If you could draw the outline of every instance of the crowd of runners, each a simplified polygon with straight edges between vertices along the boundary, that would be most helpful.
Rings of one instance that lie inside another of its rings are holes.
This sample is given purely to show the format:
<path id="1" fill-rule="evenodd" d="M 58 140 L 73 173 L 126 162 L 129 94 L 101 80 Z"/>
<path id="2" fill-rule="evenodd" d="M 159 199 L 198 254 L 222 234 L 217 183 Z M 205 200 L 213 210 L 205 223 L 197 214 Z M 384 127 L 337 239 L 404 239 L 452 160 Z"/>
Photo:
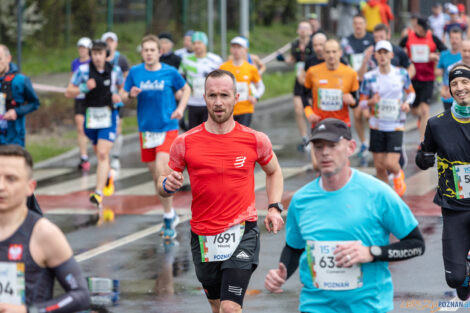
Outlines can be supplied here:
<path id="1" fill-rule="evenodd" d="M 463 301 L 469 297 L 470 201 L 470 46 L 468 22 L 464 6 L 434 4 L 431 17 L 413 15 L 397 46 L 391 42 L 392 32 L 383 16 L 385 6 L 375 7 L 375 1 L 369 1 L 362 14 L 353 15 L 349 28 L 353 32 L 340 38 L 328 37 L 315 13 L 297 25 L 297 36 L 288 53 L 277 55 L 277 60 L 295 65 L 296 76 L 293 92 L 294 121 L 299 131 L 299 153 L 310 153 L 316 178 L 296 192 L 290 203 L 286 221 L 282 217 L 283 176 L 280 165 L 267 135 L 250 127 L 257 104 L 267 88 L 261 78 L 267 67 L 259 57 L 249 52 L 249 40 L 241 35 L 230 39 L 230 55 L 226 60 L 207 50 L 208 38 L 204 32 L 189 30 L 183 35 L 183 48 L 173 51 L 174 39 L 171 33 L 143 36 L 139 47 L 142 63 L 132 66 L 119 50 L 117 33 L 107 32 L 95 41 L 83 36 L 77 43 L 79 57 L 71 62 L 71 78 L 64 96 L 75 99 L 74 112 L 80 156 L 79 171 L 90 172 L 88 142 L 92 144 L 97 161 L 95 189 L 89 196 L 90 203 L 99 211 L 105 198 L 115 193 L 114 179 L 121 167 L 123 106 L 136 102 L 141 161 L 146 164 L 154 182 L 155 193 L 163 207 L 163 226 L 159 234 L 167 241 L 174 240 L 179 219 L 171 201 L 184 182 L 183 172 L 187 169 L 191 188 L 191 251 L 197 278 L 205 291 L 212 312 L 241 312 L 244 298 L 251 276 L 259 262 L 260 240 L 255 203 L 254 171 L 257 162 L 266 175 L 267 215 L 263 223 L 267 230 L 276 234 L 286 225 L 285 245 L 280 254 L 279 267 L 266 273 L 265 288 L 273 293 L 282 292 L 282 285 L 299 267 L 301 286 L 299 312 L 388 312 L 393 310 L 393 287 L 388 263 L 423 255 L 425 244 L 416 219 L 402 197 L 406 191 L 404 168 L 408 160 L 404 146 L 405 122 L 409 112 L 417 117 L 420 139 L 415 144 L 417 166 L 424 170 L 437 164 L 439 180 L 434 201 L 441 207 L 444 223 L 442 242 L 446 281 Z M 25 117 L 41 105 L 29 79 L 19 72 L 7 47 L 0 44 L 0 313 L 27 312 L 73 312 L 90 309 L 90 299 L 86 281 L 61 230 L 42 216 L 40 206 L 34 198 L 33 160 L 25 148 Z M 375 178 L 351 167 L 349 159 L 356 152 L 365 167 L 371 159 L 375 168 Z M 429 108 L 437 84 L 442 98 L 442 114 L 429 118 Z M 65 292 L 59 296 L 53 297 L 53 279 L 58 280 Z M 390 233 L 399 240 L 390 243 Z"/>

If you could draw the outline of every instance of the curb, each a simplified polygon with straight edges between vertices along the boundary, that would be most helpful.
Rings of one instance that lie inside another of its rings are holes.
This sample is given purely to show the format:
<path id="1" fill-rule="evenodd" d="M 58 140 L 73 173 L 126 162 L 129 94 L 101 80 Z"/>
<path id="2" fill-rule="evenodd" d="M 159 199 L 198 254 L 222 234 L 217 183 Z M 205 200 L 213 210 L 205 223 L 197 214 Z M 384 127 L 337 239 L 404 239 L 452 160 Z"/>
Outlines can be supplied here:
<path id="1" fill-rule="evenodd" d="M 288 94 L 259 102 L 256 106 L 255 112 L 253 116 L 253 121 L 262 119 L 268 110 L 270 114 L 290 109 L 293 109 L 293 94 Z M 34 165 L 34 169 L 42 169 L 71 158 L 78 158 L 79 152 L 78 146 L 64 153 L 46 160 L 39 162 Z M 417 129 L 417 118 L 410 115 L 405 125 L 405 132 L 412 131 Z M 442 110 L 440 103 L 436 101 L 430 105 L 430 117 L 439 114 Z M 130 141 L 138 139 L 138 133 L 123 135 L 123 144 Z"/>
<path id="2" fill-rule="evenodd" d="M 256 109 L 254 118 L 261 116 L 256 114 L 257 111 L 261 111 L 260 113 L 264 111 L 273 109 L 275 107 L 277 111 L 281 109 L 286 109 L 287 105 L 291 106 L 293 95 L 284 95 L 282 96 L 262 101 L 261 101 L 256 105 Z M 34 165 L 34 169 L 41 169 L 49 167 L 57 163 L 60 163 L 68 159 L 73 158 L 78 158 L 79 154 L 79 150 L 76 146 L 75 148 L 56 156 L 49 159 L 45 160 L 39 162 Z M 131 133 L 123 136 L 123 145 L 127 142 L 135 140 L 138 140 L 138 133 Z"/>

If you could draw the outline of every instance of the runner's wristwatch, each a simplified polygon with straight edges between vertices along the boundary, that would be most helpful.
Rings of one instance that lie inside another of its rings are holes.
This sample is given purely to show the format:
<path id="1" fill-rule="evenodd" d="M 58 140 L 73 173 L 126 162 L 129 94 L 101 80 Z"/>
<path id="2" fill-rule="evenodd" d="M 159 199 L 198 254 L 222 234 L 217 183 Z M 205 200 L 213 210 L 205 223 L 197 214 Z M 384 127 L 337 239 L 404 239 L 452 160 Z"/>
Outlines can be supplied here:
<path id="1" fill-rule="evenodd" d="M 374 262 L 377 258 L 378 257 L 382 255 L 382 249 L 378 246 L 377 246 L 373 245 L 375 246 L 370 246 L 369 251 L 370 249 L 370 254 L 371 254 L 374 260 Z"/>
<path id="2" fill-rule="evenodd" d="M 281 213 L 283 212 L 284 208 L 282 204 L 283 203 L 277 202 L 275 203 L 273 203 L 269 204 L 268 209 L 273 207 L 275 208 Z"/>

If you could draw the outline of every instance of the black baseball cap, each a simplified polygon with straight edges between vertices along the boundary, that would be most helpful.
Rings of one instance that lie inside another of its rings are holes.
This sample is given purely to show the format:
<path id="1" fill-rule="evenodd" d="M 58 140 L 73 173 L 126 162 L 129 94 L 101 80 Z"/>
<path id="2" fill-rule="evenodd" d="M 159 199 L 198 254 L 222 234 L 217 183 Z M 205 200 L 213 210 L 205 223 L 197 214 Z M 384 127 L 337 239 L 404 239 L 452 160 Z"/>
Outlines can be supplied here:
<path id="1" fill-rule="evenodd" d="M 320 140 L 320 139 L 333 142 L 337 142 L 344 138 L 351 141 L 352 137 L 351 131 L 347 124 L 342 121 L 338 119 L 332 118 L 328 118 L 321 121 L 317 124 L 313 130 L 312 135 L 310 141 Z"/>

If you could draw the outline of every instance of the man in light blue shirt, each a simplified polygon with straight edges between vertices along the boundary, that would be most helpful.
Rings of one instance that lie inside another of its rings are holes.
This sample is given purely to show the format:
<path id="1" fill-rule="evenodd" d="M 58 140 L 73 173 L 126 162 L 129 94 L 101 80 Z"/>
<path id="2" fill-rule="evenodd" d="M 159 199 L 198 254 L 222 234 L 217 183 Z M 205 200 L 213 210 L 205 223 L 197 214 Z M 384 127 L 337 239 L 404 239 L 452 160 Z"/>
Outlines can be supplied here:
<path id="1" fill-rule="evenodd" d="M 316 125 L 312 135 L 315 156 L 319 165 L 321 176 L 303 187 L 295 193 L 289 207 L 286 228 L 286 244 L 281 255 L 279 268 L 270 270 L 266 276 L 265 287 L 273 293 L 282 292 L 281 286 L 300 264 L 300 279 L 303 286 L 300 296 L 299 312 L 334 312 L 388 312 L 393 310 L 393 285 L 387 262 L 407 259 L 424 254 L 424 242 L 418 227 L 418 223 L 409 208 L 393 190 L 383 182 L 371 176 L 350 168 L 348 158 L 355 152 L 356 144 L 352 138 L 350 128 L 343 122 L 336 119 L 325 119 Z M 389 239 L 390 233 L 399 238 L 398 242 L 390 244 Z"/>

